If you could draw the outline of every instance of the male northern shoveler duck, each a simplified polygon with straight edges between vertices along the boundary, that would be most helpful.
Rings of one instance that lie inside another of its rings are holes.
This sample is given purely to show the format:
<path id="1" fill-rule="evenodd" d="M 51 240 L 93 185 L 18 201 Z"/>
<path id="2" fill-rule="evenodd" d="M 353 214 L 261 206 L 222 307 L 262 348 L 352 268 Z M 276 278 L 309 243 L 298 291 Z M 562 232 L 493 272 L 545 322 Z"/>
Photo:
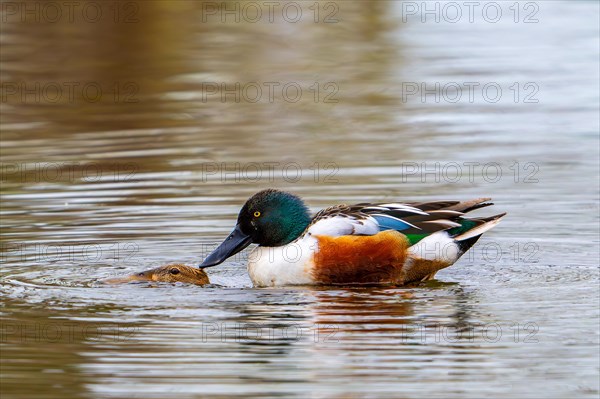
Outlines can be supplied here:
<path id="1" fill-rule="evenodd" d="M 304 202 L 293 194 L 269 188 L 252 196 L 240 210 L 234 231 L 205 259 L 200 268 L 218 265 L 252 243 L 260 245 L 249 254 L 248 269 L 251 280 L 258 287 L 291 285 L 377 283 L 403 284 L 431 279 L 436 272 L 455 263 L 479 238 L 482 234 L 496 225 L 505 214 L 482 218 L 464 218 L 464 213 L 490 205 L 488 197 L 467 201 L 441 201 L 398 203 L 363 203 L 349 206 L 344 204 L 330 207 L 320 211 L 312 219 Z"/>
<path id="2" fill-rule="evenodd" d="M 168 282 L 172 283 L 179 282 L 191 284 L 202 285 L 209 284 L 209 279 L 206 273 L 201 269 L 196 268 L 180 264 L 171 264 L 148 270 L 123 277 L 103 280 L 104 283 L 111 284 L 125 283 L 129 282 L 138 281 Z"/>

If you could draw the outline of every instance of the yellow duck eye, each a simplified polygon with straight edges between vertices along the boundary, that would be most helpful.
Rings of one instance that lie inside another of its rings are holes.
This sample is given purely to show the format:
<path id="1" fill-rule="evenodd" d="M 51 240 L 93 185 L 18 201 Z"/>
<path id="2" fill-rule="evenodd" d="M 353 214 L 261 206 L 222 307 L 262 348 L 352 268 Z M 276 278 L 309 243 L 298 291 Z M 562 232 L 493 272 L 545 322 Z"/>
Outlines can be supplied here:
<path id="1" fill-rule="evenodd" d="M 256 218 L 260 217 L 261 213 L 262 212 L 256 211 L 254 213 L 254 217 L 258 217 Z"/>

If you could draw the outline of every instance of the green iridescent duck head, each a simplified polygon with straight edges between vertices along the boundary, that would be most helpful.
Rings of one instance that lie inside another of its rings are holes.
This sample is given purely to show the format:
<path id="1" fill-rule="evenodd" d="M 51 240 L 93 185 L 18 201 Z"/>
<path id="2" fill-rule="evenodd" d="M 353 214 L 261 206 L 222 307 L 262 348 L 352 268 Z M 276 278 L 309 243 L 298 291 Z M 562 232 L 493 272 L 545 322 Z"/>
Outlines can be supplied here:
<path id="1" fill-rule="evenodd" d="M 219 264 L 242 250 L 252 243 L 264 246 L 274 247 L 288 244 L 298 238 L 310 223 L 311 219 L 308 209 L 302 200 L 293 194 L 273 189 L 268 189 L 259 192 L 251 197 L 244 205 L 238 215 L 237 224 L 231 234 L 205 259 L 200 268 L 214 266 Z"/>

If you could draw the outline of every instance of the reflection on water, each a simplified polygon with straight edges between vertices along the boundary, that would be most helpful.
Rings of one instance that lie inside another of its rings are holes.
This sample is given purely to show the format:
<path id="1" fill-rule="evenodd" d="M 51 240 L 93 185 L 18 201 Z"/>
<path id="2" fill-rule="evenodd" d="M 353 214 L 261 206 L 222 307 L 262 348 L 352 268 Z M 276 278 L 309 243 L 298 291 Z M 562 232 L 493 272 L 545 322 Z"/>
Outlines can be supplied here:
<path id="1" fill-rule="evenodd" d="M 598 397 L 598 372 L 598 4 L 593 2 L 537 2 L 536 23 L 522 23 L 535 9 L 520 2 L 518 19 L 507 2 L 497 24 L 475 15 L 474 23 L 424 20 L 413 2 L 327 2 L 302 4 L 303 16 L 295 23 L 275 11 L 273 24 L 265 17 L 254 23 L 220 15 L 241 5 L 236 2 L 149 1 L 116 3 L 81 2 L 81 7 L 101 7 L 102 15 L 96 22 L 75 13 L 72 20 L 49 21 L 39 1 L 26 3 L 32 14 L 2 3 L 2 192 L 2 329 L 2 397 L 158 397 L 236 396 L 355 397 Z M 314 210 L 334 203 L 373 200 L 490 197 L 510 216 L 456 265 L 439 273 L 437 281 L 416 287 L 362 287 L 253 289 L 244 270 L 244 254 L 209 272 L 213 287 L 135 284 L 116 287 L 103 286 L 98 280 L 172 262 L 196 264 L 230 229 L 240 206 L 248 196 L 264 187 L 288 188 L 305 197 Z"/>

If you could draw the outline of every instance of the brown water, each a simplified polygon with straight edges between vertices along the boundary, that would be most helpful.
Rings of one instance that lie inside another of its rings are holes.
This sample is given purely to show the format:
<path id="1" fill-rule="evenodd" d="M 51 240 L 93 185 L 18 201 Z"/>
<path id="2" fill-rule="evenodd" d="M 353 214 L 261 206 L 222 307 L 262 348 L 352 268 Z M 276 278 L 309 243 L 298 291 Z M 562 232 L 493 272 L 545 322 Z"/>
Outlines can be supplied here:
<path id="1" fill-rule="evenodd" d="M 227 10 L 239 10 L 239 23 L 215 3 L 145 1 L 122 3 L 81 2 L 71 15 L 61 2 L 2 2 L 2 51 L 2 163 L 1 378 L 2 398 L 57 398 L 324 397 L 597 398 L 599 393 L 598 100 L 599 7 L 597 2 L 520 2 L 503 2 L 499 22 L 485 1 L 474 11 L 472 24 L 466 6 L 458 23 L 448 3 L 438 3 L 440 21 L 422 11 L 422 2 L 320 2 L 302 2 L 303 14 L 296 23 L 295 5 L 274 8 L 271 24 L 267 4 L 226 2 Z M 412 288 L 365 287 L 253 289 L 245 271 L 244 254 L 208 271 L 214 286 L 152 285 L 103 286 L 98 280 L 172 262 L 197 264 L 232 227 L 238 210 L 248 196 L 266 186 L 287 189 L 302 195 L 314 209 L 341 202 L 494 197 L 496 212 L 507 211 L 509 216 L 456 265 L 439 273 L 436 281 Z M 263 9 L 259 19 L 252 4 Z"/>

